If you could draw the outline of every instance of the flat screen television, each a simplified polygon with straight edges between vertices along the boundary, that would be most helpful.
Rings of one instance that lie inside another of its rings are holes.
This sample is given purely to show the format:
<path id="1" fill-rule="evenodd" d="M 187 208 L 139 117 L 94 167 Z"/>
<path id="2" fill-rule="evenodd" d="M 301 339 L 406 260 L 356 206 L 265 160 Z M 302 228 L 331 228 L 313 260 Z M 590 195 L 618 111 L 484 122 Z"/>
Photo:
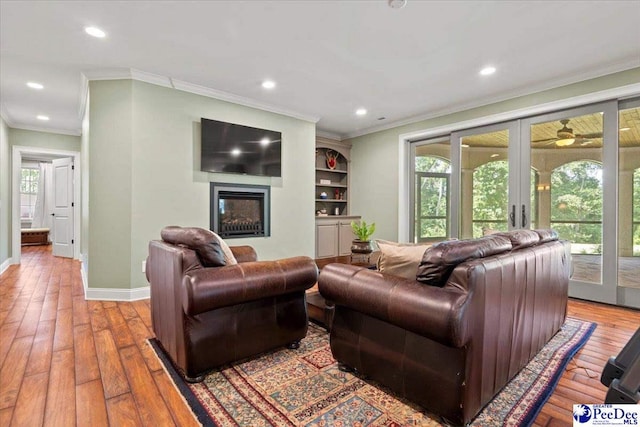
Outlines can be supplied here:
<path id="1" fill-rule="evenodd" d="M 279 132 L 202 118 L 201 123 L 201 170 L 207 172 L 241 174 L 276 177 L 281 177 L 281 133 Z"/>

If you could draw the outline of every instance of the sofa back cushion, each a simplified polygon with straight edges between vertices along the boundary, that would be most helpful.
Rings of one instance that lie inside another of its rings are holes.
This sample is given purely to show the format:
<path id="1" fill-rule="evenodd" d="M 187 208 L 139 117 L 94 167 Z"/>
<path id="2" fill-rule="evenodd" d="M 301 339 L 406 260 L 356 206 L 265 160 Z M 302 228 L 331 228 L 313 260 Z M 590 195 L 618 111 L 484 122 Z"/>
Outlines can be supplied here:
<path id="1" fill-rule="evenodd" d="M 515 250 L 536 245 L 540 242 L 540 235 L 536 232 L 532 230 L 524 229 L 520 229 L 501 233 L 498 233 L 510 239 L 512 247 L 512 250 Z"/>
<path id="2" fill-rule="evenodd" d="M 221 246 L 221 239 L 212 231 L 196 227 L 190 227 L 168 226 L 161 231 L 161 236 L 164 241 L 176 245 L 183 245 L 195 251 L 200 261 L 204 267 L 216 267 L 223 266 L 227 264 L 224 253 Z"/>
<path id="3" fill-rule="evenodd" d="M 432 246 L 430 244 L 419 244 L 401 243 L 382 240 L 376 240 L 376 244 L 380 250 L 380 256 L 377 263 L 377 268 L 380 272 L 410 279 L 415 279 L 418 267 L 424 254 L 425 250 Z"/>
<path id="4" fill-rule="evenodd" d="M 475 239 L 469 240 L 448 241 L 437 244 L 426 250 L 421 261 L 417 271 L 416 280 L 425 284 L 441 287 L 445 285 L 448 278 L 455 267 L 466 260 L 491 256 L 511 250 L 512 246 L 510 239 L 504 235 L 494 234 Z"/>

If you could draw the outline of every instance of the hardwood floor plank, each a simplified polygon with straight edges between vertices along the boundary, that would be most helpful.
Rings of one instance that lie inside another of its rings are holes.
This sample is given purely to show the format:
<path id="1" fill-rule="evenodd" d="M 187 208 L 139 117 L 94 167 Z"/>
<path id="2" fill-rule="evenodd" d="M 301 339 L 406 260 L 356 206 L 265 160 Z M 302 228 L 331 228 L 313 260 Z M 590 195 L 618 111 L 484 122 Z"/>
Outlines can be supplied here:
<path id="1" fill-rule="evenodd" d="M 10 426 L 11 421 L 13 413 L 13 407 L 8 407 L 10 408 L 1 409 L 0 412 L 0 425 L 3 426 Z"/>
<path id="2" fill-rule="evenodd" d="M 93 427 L 108 426 L 109 424 L 107 413 L 106 404 L 103 392 L 103 386 L 101 380 L 93 380 L 76 386 L 76 426 L 89 426 Z"/>
<path id="3" fill-rule="evenodd" d="M 26 309 L 26 310 L 19 328 L 16 334 L 16 337 L 20 337 L 32 335 L 35 335 L 41 313 L 43 302 L 41 301 L 31 301 Z"/>
<path id="4" fill-rule="evenodd" d="M 13 340 L 12 344 L 0 371 L 0 409 L 4 409 L 15 405 L 18 394 L 22 381 L 26 366 L 27 360 L 33 341 L 32 335 L 27 337 L 17 338 Z"/>
<path id="5" fill-rule="evenodd" d="M 87 302 L 84 298 L 84 295 L 78 296 L 73 296 L 73 322 L 74 326 L 86 324 L 90 324 L 90 320 Z"/>
<path id="6" fill-rule="evenodd" d="M 147 342 L 147 339 L 154 336 L 147 328 L 143 321 L 137 317 L 128 320 L 127 324 L 148 366 L 151 371 L 162 370 L 162 365 L 158 359 L 154 351 Z"/>
<path id="7" fill-rule="evenodd" d="M 65 349 L 58 351 L 54 351 L 52 360 L 45 412 L 45 425 L 58 426 L 75 426 L 76 411 L 75 402 L 75 381 L 74 354 L 73 349 Z"/>
<path id="8" fill-rule="evenodd" d="M 116 304 L 115 306 L 106 307 L 105 312 L 114 333 L 113 335 L 118 348 L 122 348 L 136 344 L 135 343 L 125 320 Z"/>
<path id="9" fill-rule="evenodd" d="M 117 305 L 124 319 L 127 320 L 139 317 L 139 316 L 137 312 L 131 303 L 127 302 L 118 302 Z"/>
<path id="10" fill-rule="evenodd" d="M 46 293 L 45 298 L 41 312 L 40 321 L 51 320 L 55 320 L 57 315 L 58 299 L 58 293 Z"/>
<path id="11" fill-rule="evenodd" d="M 49 378 L 49 388 L 47 394 L 47 402 L 44 413 L 44 419 L 45 425 L 60 426 L 76 426 L 76 392 L 74 360 L 73 349 L 63 349 L 65 350 L 54 351 L 51 361 L 51 372 Z"/>
<path id="12" fill-rule="evenodd" d="M 53 320 L 39 322 L 38 326 L 27 365 L 25 375 L 31 375 L 39 373 L 48 372 L 50 369 L 53 350 L 53 343 L 55 327 L 55 321 Z"/>
<path id="13" fill-rule="evenodd" d="M 136 427 L 143 426 L 142 421 L 141 422 L 132 394 L 128 393 L 107 400 L 107 409 L 109 422 L 111 426 L 128 427 Z"/>
<path id="14" fill-rule="evenodd" d="M 54 336 L 54 344 L 53 349 L 56 351 L 73 347 L 73 327 L 72 308 L 58 310 Z"/>
<path id="15" fill-rule="evenodd" d="M 150 300 L 138 300 L 131 303 L 137 312 L 139 316 L 143 321 L 149 330 L 153 330 L 152 325 L 150 308 L 148 302 Z"/>
<path id="16" fill-rule="evenodd" d="M 87 301 L 92 328 L 94 332 L 109 328 L 109 322 L 104 311 L 103 304 L 99 301 Z"/>
<path id="17" fill-rule="evenodd" d="M 20 324 L 17 321 L 12 323 L 4 324 L 0 329 L 0 368 L 2 367 L 5 359 L 9 351 Z"/>
<path id="18" fill-rule="evenodd" d="M 74 350 L 76 358 L 75 369 L 75 377 L 77 385 L 94 380 L 100 379 L 100 371 L 97 358 L 91 326 L 88 324 L 74 326 Z"/>
<path id="19" fill-rule="evenodd" d="M 148 425 L 156 425 L 167 426 L 174 425 L 172 419 L 171 415 L 164 402 L 139 351 L 137 346 L 131 346 L 120 349 L 120 353 L 123 365 L 143 424 Z"/>
<path id="20" fill-rule="evenodd" d="M 194 426 L 200 425 L 190 410 L 184 402 L 182 395 L 178 392 L 168 376 L 164 371 L 158 371 L 152 373 L 155 382 L 159 390 L 162 390 L 162 397 L 169 409 L 176 425 L 181 427 Z"/>
<path id="21" fill-rule="evenodd" d="M 11 426 L 39 425 L 43 425 L 46 400 L 49 377 L 49 371 L 29 376 L 25 376 L 14 410 Z"/>
<path id="22" fill-rule="evenodd" d="M 123 368 L 115 342 L 109 329 L 104 329 L 94 334 L 95 345 L 101 376 L 104 380 L 103 382 L 105 399 L 108 399 L 129 392 L 130 390 L 126 375 Z"/>

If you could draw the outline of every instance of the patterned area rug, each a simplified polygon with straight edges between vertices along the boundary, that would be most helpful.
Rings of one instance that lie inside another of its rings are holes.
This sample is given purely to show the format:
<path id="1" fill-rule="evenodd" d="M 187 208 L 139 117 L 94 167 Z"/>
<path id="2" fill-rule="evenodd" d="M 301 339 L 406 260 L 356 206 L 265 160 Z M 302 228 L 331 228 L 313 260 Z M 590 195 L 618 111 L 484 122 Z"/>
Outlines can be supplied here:
<path id="1" fill-rule="evenodd" d="M 376 385 L 349 373 L 341 372 L 331 354 L 327 331 L 311 323 L 308 333 L 298 350 L 282 349 L 214 371 L 200 384 L 188 384 L 182 379 L 155 339 L 149 340 L 167 371 L 201 423 L 206 426 L 346 426 L 442 426 L 438 417 Z M 597 325 L 568 318 L 565 325 L 540 352 L 484 409 L 471 424 L 477 426 L 527 426 L 532 424 L 538 412 L 551 394 L 569 361 L 588 339 Z"/>

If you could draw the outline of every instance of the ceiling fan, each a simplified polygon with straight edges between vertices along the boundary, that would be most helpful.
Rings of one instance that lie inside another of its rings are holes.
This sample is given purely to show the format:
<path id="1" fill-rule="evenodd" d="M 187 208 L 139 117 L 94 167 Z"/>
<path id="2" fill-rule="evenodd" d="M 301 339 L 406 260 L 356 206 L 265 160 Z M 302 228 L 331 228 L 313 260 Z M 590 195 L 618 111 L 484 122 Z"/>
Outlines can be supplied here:
<path id="1" fill-rule="evenodd" d="M 574 133 L 572 128 L 566 127 L 571 119 L 564 119 L 559 121 L 563 125 L 561 129 L 558 129 L 556 133 L 557 137 L 532 141 L 532 143 L 548 143 L 546 145 L 554 144 L 560 147 L 572 145 L 577 142 L 581 145 L 586 145 L 591 143 L 590 139 L 602 137 L 602 132 L 583 134 Z"/>

